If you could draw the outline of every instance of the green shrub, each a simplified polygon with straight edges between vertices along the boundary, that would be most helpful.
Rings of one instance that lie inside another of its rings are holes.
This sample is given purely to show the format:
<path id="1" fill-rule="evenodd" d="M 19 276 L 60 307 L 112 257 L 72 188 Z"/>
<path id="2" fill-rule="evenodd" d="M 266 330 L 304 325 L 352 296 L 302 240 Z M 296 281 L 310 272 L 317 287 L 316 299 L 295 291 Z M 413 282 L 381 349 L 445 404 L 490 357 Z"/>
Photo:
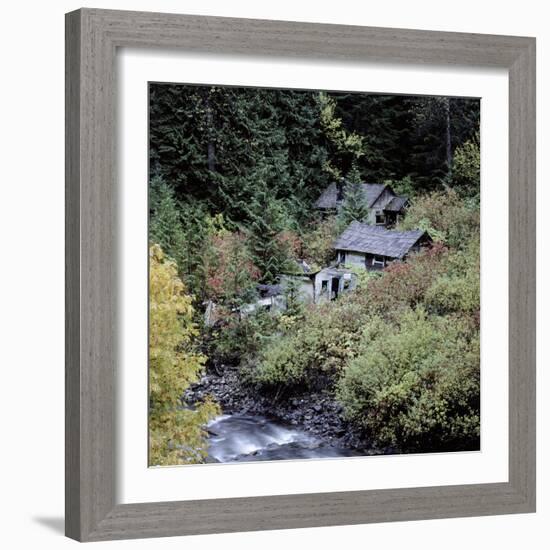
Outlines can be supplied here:
<path id="1" fill-rule="evenodd" d="M 479 239 L 479 204 L 476 200 L 464 201 L 452 188 L 445 191 L 417 197 L 409 208 L 405 217 L 399 224 L 399 229 L 408 230 L 421 228 L 427 231 L 434 241 L 441 242 L 450 247 L 458 249 L 463 248 L 473 238 Z"/>
<path id="2" fill-rule="evenodd" d="M 453 168 L 452 173 L 453 185 L 457 187 L 463 194 L 479 198 L 480 186 L 480 152 L 479 131 L 472 139 L 467 141 L 455 150 L 453 157 Z"/>
<path id="3" fill-rule="evenodd" d="M 466 323 L 454 318 L 429 317 L 423 309 L 405 311 L 398 324 L 391 324 L 379 318 L 372 319 L 365 328 L 360 345 L 360 352 L 345 371 L 338 384 L 337 395 L 344 408 L 346 417 L 361 428 L 372 443 L 379 447 L 392 446 L 408 452 L 416 451 L 477 448 L 479 435 L 479 337 Z"/>
<path id="4" fill-rule="evenodd" d="M 242 318 L 236 313 L 228 311 L 224 314 L 220 314 L 221 319 L 216 325 L 205 331 L 205 345 L 209 359 L 215 363 L 243 364 L 251 361 L 273 336 L 279 325 L 279 316 L 270 313 L 262 309 L 259 309 L 254 313 Z"/>
<path id="5" fill-rule="evenodd" d="M 325 219 L 317 222 L 308 227 L 303 236 L 303 254 L 306 261 L 313 266 L 318 266 L 322 267 L 331 263 L 335 255 L 333 244 L 340 233 L 338 227 L 336 216 L 330 216 Z"/>
<path id="6" fill-rule="evenodd" d="M 448 255 L 445 273 L 438 277 L 426 291 L 424 301 L 427 309 L 432 313 L 440 315 L 458 314 L 473 317 L 479 316 L 480 300 L 479 239 L 475 237 L 460 250 Z"/>
<path id="7" fill-rule="evenodd" d="M 269 388 L 277 386 L 295 390 L 300 389 L 313 389 L 326 386 L 334 380 L 354 355 L 367 312 L 360 303 L 355 303 L 349 299 L 343 298 L 338 301 L 318 306 L 312 306 L 307 309 L 303 321 L 296 323 L 291 330 L 276 337 L 261 351 L 257 362 L 249 372 L 251 380 L 261 386 Z"/>
<path id="8" fill-rule="evenodd" d="M 450 277 L 446 275 L 437 279 L 431 287 L 427 290 L 425 301 L 428 308 L 433 312 L 441 315 L 455 313 L 465 313 L 472 314 L 479 310 L 480 304 L 480 298 L 479 277 L 469 273 L 468 277 Z"/>

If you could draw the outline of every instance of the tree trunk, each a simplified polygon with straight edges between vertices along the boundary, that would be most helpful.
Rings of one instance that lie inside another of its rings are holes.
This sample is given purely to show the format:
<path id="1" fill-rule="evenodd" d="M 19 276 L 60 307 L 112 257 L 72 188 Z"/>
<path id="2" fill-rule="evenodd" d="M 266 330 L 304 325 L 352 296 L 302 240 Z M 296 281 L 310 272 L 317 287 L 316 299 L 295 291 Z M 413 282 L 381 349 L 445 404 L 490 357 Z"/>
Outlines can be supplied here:
<path id="1" fill-rule="evenodd" d="M 210 101 L 210 93 L 209 89 L 206 93 L 205 102 L 206 111 L 207 133 L 208 138 L 207 147 L 207 162 L 208 170 L 212 172 L 216 171 L 216 152 L 214 138 L 215 134 L 214 117 L 213 110 Z"/>
<path id="2" fill-rule="evenodd" d="M 445 97 L 444 102 L 445 115 L 446 123 L 446 155 L 447 177 L 449 183 L 452 175 L 452 143 L 451 128 L 450 105 L 450 99 Z"/>

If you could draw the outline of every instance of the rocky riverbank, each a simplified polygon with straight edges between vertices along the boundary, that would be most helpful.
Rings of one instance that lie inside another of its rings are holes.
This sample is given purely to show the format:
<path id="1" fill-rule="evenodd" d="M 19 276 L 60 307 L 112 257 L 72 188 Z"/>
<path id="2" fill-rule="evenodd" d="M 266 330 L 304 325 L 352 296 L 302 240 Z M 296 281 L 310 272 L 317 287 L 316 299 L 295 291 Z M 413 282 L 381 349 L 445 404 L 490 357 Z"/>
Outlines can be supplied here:
<path id="1" fill-rule="evenodd" d="M 209 395 L 215 398 L 222 408 L 224 414 L 249 415 L 267 417 L 283 424 L 301 429 L 321 439 L 332 446 L 360 450 L 365 454 L 379 454 L 370 447 L 358 431 L 343 419 L 341 407 L 328 391 L 320 391 L 287 398 L 266 396 L 260 394 L 253 388 L 242 383 L 237 367 L 226 367 L 221 369 L 221 374 L 211 372 L 204 375 L 200 382 L 190 387 L 185 394 L 185 401 L 191 404 Z"/>

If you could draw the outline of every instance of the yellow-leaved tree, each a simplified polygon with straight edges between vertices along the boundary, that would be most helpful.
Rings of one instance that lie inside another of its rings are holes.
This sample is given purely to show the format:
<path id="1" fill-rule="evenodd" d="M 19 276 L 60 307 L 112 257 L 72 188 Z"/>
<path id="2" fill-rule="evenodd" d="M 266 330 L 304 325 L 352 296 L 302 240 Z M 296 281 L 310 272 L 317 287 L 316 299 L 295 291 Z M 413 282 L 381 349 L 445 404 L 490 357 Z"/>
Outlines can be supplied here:
<path id="1" fill-rule="evenodd" d="M 204 425 L 220 412 L 218 405 L 209 398 L 193 408 L 185 407 L 181 400 L 182 395 L 187 387 L 198 380 L 206 360 L 205 356 L 195 350 L 195 344 L 199 332 L 193 320 L 194 310 L 190 296 L 186 294 L 185 286 L 177 274 L 177 267 L 175 263 L 166 259 L 160 246 L 152 245 L 149 252 L 150 267 L 149 366 L 149 466 L 197 463 L 203 462 L 207 455 L 207 434 Z"/>

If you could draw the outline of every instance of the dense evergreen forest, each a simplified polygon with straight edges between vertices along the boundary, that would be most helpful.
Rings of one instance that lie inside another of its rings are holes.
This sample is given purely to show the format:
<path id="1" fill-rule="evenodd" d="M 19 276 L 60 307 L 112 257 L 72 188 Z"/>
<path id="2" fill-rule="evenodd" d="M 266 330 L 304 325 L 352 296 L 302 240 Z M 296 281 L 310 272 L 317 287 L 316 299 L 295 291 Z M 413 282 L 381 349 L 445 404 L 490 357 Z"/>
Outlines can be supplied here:
<path id="1" fill-rule="evenodd" d="M 251 410 L 298 424 L 335 444 L 374 453 L 477 449 L 479 444 L 479 99 L 400 96 L 151 83 L 149 96 L 150 206 L 150 424 L 152 464 L 202 462 L 208 458 L 207 422 L 221 411 Z M 285 312 L 259 311 L 243 317 L 239 308 L 256 300 L 258 284 L 276 284 L 281 273 L 293 273 L 299 261 L 322 268 L 334 261 L 333 241 L 352 220 L 364 221 L 367 207 L 354 182 L 386 183 L 411 202 L 397 229 L 422 229 L 429 233 L 434 245 L 404 262 L 394 262 L 381 273 L 359 273 L 358 291 L 321 306 L 301 303 L 287 287 Z M 330 182 L 347 180 L 344 207 L 334 216 L 319 216 L 313 204 Z M 215 304 L 217 322 L 206 325 L 203 314 Z"/>

